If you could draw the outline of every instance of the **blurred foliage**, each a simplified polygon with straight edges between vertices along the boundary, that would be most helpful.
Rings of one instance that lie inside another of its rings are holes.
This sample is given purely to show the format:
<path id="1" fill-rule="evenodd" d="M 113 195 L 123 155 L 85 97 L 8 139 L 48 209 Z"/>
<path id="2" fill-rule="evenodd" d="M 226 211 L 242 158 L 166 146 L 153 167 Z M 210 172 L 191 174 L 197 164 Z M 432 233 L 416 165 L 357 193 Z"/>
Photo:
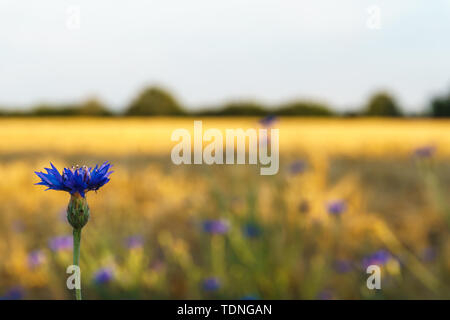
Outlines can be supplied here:
<path id="1" fill-rule="evenodd" d="M 140 116 L 177 115 L 182 115 L 183 111 L 178 103 L 172 95 L 168 92 L 160 88 L 155 87 L 151 87 L 142 91 L 139 95 L 131 104 L 125 113 L 125 115 L 132 116 Z"/>
<path id="2" fill-rule="evenodd" d="M 211 106 L 201 109 L 186 110 L 173 96 L 168 90 L 153 86 L 143 90 L 123 112 L 112 112 L 102 102 L 95 98 L 91 98 L 79 104 L 59 105 L 51 105 L 47 104 L 39 105 L 29 110 L 13 110 L 0 107 L 0 117 L 43 116 L 158 116 L 261 116 L 276 115 L 280 116 L 321 117 L 344 117 L 348 118 L 369 116 L 384 117 L 450 117 L 450 95 L 435 97 L 430 103 L 429 109 L 422 112 L 403 113 L 392 96 L 385 92 L 380 92 L 373 95 L 362 109 L 342 112 L 336 112 L 331 108 L 323 104 L 312 101 L 299 100 L 268 106 L 254 101 L 244 100 L 238 100 L 219 106 Z"/>
<path id="3" fill-rule="evenodd" d="M 299 101 L 295 102 L 292 102 L 282 106 L 275 110 L 275 114 L 282 116 L 315 116 L 324 117 L 331 116 L 335 115 L 327 106 L 311 102 L 311 103 Z"/>
<path id="4" fill-rule="evenodd" d="M 446 117 L 450 117 L 450 92 L 445 96 L 435 97 L 431 102 L 431 115 L 434 117 L 439 117 L 437 118 Z"/>
<path id="5" fill-rule="evenodd" d="M 401 112 L 396 103 L 393 97 L 387 93 L 381 92 L 372 96 L 369 101 L 364 111 L 363 115 L 369 116 L 388 117 L 397 117 L 401 116 Z"/>

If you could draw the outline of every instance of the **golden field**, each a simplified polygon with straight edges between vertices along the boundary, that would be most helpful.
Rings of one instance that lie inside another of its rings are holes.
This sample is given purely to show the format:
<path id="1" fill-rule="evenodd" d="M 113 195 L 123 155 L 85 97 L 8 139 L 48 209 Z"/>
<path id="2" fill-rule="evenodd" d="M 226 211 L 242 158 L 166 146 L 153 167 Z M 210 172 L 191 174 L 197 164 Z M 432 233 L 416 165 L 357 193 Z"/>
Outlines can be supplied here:
<path id="1" fill-rule="evenodd" d="M 0 124 L 0 298 L 70 299 L 74 295 L 66 287 L 66 267 L 71 264 L 71 245 L 55 245 L 55 241 L 71 237 L 71 229 L 64 217 L 69 195 L 63 192 L 44 191 L 45 187 L 33 185 L 39 180 L 33 171 L 42 171 L 51 162 L 58 168 L 79 164 L 93 165 L 109 160 L 114 164 L 111 181 L 97 193 L 88 193 L 88 200 L 91 207 L 91 219 L 83 231 L 81 249 L 82 289 L 85 298 L 151 299 L 172 298 L 341 299 L 450 298 L 450 214 L 447 196 L 450 186 L 450 122 L 431 120 L 333 119 L 310 119 L 280 118 L 273 128 L 280 128 L 280 172 L 273 176 L 261 176 L 255 165 L 173 165 L 169 154 L 175 143 L 169 139 L 176 128 L 193 129 L 193 118 L 104 118 L 3 118 Z M 203 118 L 203 128 L 260 128 L 257 118 Z M 367 261 L 381 265 L 381 290 L 369 290 L 366 286 L 367 275 L 365 268 Z M 212 234 L 204 229 L 204 222 L 217 219 L 227 225 L 227 232 Z M 435 155 L 414 156 L 414 149 L 435 146 Z M 340 204 L 337 214 L 329 207 Z"/>

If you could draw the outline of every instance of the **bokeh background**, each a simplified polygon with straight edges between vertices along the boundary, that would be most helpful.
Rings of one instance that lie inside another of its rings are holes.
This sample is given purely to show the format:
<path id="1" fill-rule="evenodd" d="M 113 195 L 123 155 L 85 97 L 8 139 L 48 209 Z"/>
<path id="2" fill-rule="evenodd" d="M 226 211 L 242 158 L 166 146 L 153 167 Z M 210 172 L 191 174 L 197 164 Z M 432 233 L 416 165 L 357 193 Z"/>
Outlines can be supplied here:
<path id="1" fill-rule="evenodd" d="M 92 217 L 82 233 L 81 260 L 83 298 L 90 299 L 450 299 L 450 144 L 450 45 L 444 36 L 450 32 L 450 6 L 448 2 L 395 1 L 279 1 L 269 0 L 213 2 L 204 0 L 138 1 L 122 5 L 101 1 L 49 1 L 42 3 L 4 0 L 0 5 L 0 264 L 0 299 L 73 299 L 73 293 L 66 288 L 66 269 L 72 260 L 72 234 L 65 213 L 69 197 L 65 192 L 45 191 L 34 173 L 53 163 L 58 169 L 78 164 L 91 166 L 108 160 L 114 165 L 110 183 L 97 192 L 87 193 Z M 202 120 L 205 129 L 276 128 L 280 130 L 280 171 L 274 176 L 260 176 L 258 165 L 174 165 L 170 159 L 172 131 L 181 127 L 192 131 L 194 120 Z M 368 290 L 366 267 L 374 263 L 381 267 L 381 290 Z"/>

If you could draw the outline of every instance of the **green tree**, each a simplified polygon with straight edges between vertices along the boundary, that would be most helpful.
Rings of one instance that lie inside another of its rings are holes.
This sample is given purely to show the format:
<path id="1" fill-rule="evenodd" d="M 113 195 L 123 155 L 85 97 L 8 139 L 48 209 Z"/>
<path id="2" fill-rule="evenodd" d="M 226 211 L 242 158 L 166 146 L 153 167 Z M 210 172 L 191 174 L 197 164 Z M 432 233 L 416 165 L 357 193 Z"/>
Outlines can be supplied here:
<path id="1" fill-rule="evenodd" d="M 396 117 L 401 116 L 401 112 L 394 99 L 394 98 L 387 93 L 383 92 L 379 92 L 372 96 L 369 101 L 363 114 L 367 116 L 390 117 Z"/>
<path id="2" fill-rule="evenodd" d="M 312 102 L 299 101 L 295 101 L 283 105 L 278 108 L 274 113 L 281 116 L 314 116 L 323 117 L 332 116 L 335 114 L 326 106 L 318 103 Z"/>
<path id="3" fill-rule="evenodd" d="M 77 114 L 85 116 L 109 116 L 113 114 L 106 108 L 106 107 L 103 103 L 96 98 L 93 97 L 88 99 L 81 104 L 77 110 Z"/>
<path id="4" fill-rule="evenodd" d="M 433 117 L 450 117 L 450 91 L 448 95 L 447 93 L 447 96 L 443 96 L 434 98 L 431 102 L 431 113 Z"/>
<path id="5" fill-rule="evenodd" d="M 125 114 L 132 116 L 146 116 L 169 115 L 180 115 L 184 114 L 183 110 L 175 99 L 171 94 L 164 90 L 160 88 L 156 87 L 150 87 L 141 92 L 137 98 L 133 101 L 127 110 Z"/>

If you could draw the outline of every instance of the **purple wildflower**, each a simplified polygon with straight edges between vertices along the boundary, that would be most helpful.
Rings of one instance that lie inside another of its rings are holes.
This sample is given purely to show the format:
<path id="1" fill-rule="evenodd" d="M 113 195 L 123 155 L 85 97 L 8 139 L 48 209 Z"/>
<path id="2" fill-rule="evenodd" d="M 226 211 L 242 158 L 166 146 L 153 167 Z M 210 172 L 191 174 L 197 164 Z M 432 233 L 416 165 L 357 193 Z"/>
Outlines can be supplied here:
<path id="1" fill-rule="evenodd" d="M 427 145 L 418 148 L 414 150 L 414 156 L 421 159 L 431 158 L 435 153 L 436 151 L 436 147 L 432 145 Z"/>
<path id="2" fill-rule="evenodd" d="M 41 265 L 45 262 L 45 256 L 42 250 L 34 250 L 28 254 L 28 264 L 30 268 L 35 268 Z"/>
<path id="3" fill-rule="evenodd" d="M 292 175 L 296 175 L 304 172 L 306 168 L 306 162 L 302 160 L 299 160 L 292 162 L 289 167 L 289 173 Z"/>
<path id="4" fill-rule="evenodd" d="M 207 220 L 203 222 L 203 228 L 204 232 L 212 234 L 222 234 L 226 233 L 229 229 L 229 225 L 228 221 L 224 220 Z"/>
<path id="5" fill-rule="evenodd" d="M 340 200 L 336 200 L 327 203 L 327 209 L 328 213 L 335 215 L 339 215 L 346 211 L 346 209 L 347 207 L 345 202 Z"/>
<path id="6" fill-rule="evenodd" d="M 142 236 L 137 235 L 135 236 L 131 236 L 126 239 L 126 247 L 129 249 L 142 248 L 143 246 L 144 240 Z"/>
<path id="7" fill-rule="evenodd" d="M 16 287 L 14 287 L 8 290 L 4 295 L 0 296 L 0 300 L 19 300 L 23 299 L 24 295 L 24 289 L 18 286 Z"/>
<path id="8" fill-rule="evenodd" d="M 110 268 L 101 268 L 95 273 L 94 274 L 93 279 L 94 283 L 99 284 L 97 285 L 105 284 L 109 283 L 113 278 L 114 274 L 112 269 Z"/>
<path id="9" fill-rule="evenodd" d="M 215 277 L 209 277 L 211 278 L 206 278 L 203 282 L 203 288 L 204 290 L 209 292 L 216 291 L 219 289 L 221 285 L 219 279 Z"/>
<path id="10" fill-rule="evenodd" d="M 49 246 L 51 250 L 56 252 L 64 250 L 68 250 L 72 249 L 73 243 L 73 237 L 71 236 L 58 236 L 50 239 L 49 244 Z"/>

